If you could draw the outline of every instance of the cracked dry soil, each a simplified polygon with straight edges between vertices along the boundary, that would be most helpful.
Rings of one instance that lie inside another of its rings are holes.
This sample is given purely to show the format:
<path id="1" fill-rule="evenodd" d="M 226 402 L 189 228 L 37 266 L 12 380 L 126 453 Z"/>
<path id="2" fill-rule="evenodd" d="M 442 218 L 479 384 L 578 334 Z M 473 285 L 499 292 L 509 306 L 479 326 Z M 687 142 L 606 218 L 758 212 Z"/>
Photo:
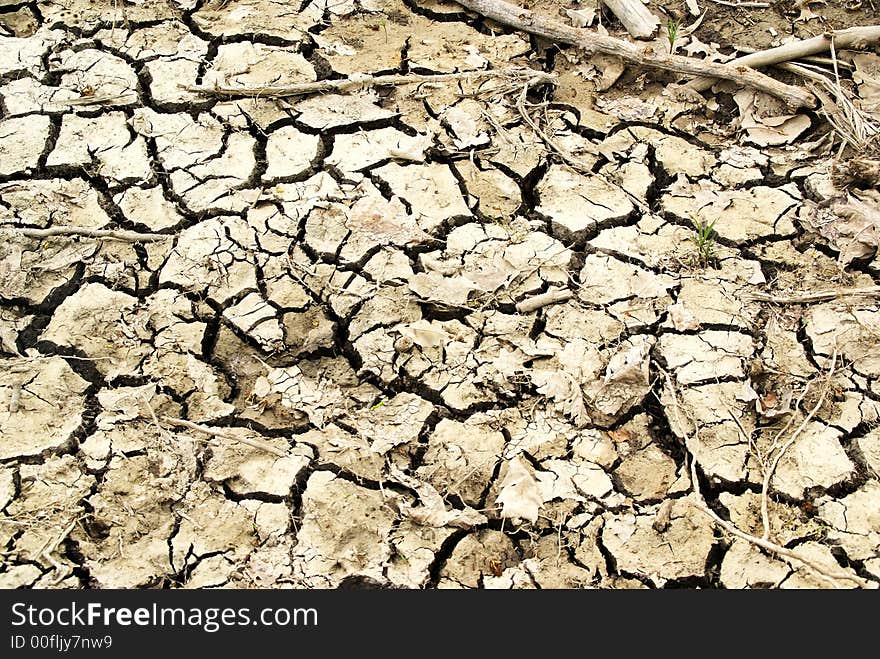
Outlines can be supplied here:
<path id="1" fill-rule="evenodd" d="M 877 296 L 880 195 L 834 169 L 828 125 L 815 113 L 785 114 L 769 97 L 720 85 L 701 102 L 666 93 L 670 75 L 627 69 L 614 85 L 615 65 L 514 32 L 439 0 L 136 0 L 0 1 L 0 586 L 7 588 L 327 588 L 372 585 L 403 588 L 877 587 L 880 582 L 880 307 Z M 216 98 L 185 87 L 285 85 L 367 73 L 449 73 L 512 66 L 558 74 L 557 84 L 532 88 L 523 107 L 578 167 L 549 149 L 516 108 L 523 82 L 474 76 L 442 84 L 405 84 L 294 98 Z M 776 34 L 813 35 L 829 25 L 785 4 L 746 12 L 708 3 L 706 24 L 678 44 L 691 55 L 721 58 L 746 30 L 765 48 Z M 841 52 L 841 68 L 863 111 L 880 118 L 880 57 Z M 24 229 L 62 227 L 160 233 L 148 242 L 70 235 L 27 235 Z M 708 255 L 695 244 L 693 222 L 715 223 Z M 839 21 L 870 22 L 871 9 L 846 11 L 828 4 Z M 765 297 L 831 291 L 805 303 Z M 571 4 L 549 0 L 532 7 L 552 15 Z"/>

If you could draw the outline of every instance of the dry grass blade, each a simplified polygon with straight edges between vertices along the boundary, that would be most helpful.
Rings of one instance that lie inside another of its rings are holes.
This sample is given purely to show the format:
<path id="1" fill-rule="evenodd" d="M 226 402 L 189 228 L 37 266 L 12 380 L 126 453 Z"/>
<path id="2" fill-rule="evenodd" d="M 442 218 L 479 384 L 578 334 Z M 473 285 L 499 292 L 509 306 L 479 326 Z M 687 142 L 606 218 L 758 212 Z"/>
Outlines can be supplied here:
<path id="1" fill-rule="evenodd" d="M 43 229 L 2 226 L 3 229 L 12 230 L 24 236 L 38 239 L 60 236 L 72 236 L 101 239 L 114 240 L 125 242 L 156 242 L 172 239 L 176 236 L 169 234 L 147 233 L 123 230 L 93 229 L 81 227 L 65 226 L 57 226 Z"/>
<path id="2" fill-rule="evenodd" d="M 749 293 L 743 297 L 748 300 L 786 305 L 791 304 L 803 304 L 823 302 L 846 297 L 865 297 L 869 298 L 880 297 L 880 286 L 870 286 L 872 287 L 850 288 L 804 293 L 794 293 L 787 295 L 777 295 L 761 293 Z"/>

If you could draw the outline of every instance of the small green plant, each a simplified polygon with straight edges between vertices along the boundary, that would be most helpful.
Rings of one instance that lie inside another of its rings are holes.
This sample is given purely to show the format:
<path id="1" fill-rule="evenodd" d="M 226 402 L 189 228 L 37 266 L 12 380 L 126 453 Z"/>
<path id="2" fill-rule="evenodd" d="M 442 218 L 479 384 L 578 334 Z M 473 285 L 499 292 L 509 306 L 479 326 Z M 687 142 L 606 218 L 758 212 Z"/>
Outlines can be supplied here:
<path id="1" fill-rule="evenodd" d="M 669 44 L 669 50 L 670 54 L 673 54 L 675 49 L 675 43 L 677 36 L 678 29 L 679 25 L 677 21 L 671 18 L 667 22 L 666 26 L 667 36 Z"/>
<path id="2" fill-rule="evenodd" d="M 700 265 L 704 267 L 716 260 L 715 245 L 717 234 L 714 230 L 715 221 L 709 223 L 699 220 L 692 216 L 691 222 L 694 232 L 690 239 L 697 248 L 697 259 Z"/>

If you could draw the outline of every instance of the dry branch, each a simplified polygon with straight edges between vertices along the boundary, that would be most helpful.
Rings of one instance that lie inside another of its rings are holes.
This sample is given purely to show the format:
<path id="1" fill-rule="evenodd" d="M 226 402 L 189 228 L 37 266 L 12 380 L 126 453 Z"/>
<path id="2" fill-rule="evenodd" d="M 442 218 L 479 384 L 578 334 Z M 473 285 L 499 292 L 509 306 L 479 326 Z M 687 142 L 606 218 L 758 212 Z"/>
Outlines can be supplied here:
<path id="1" fill-rule="evenodd" d="M 276 86 L 263 86 L 247 87 L 218 85 L 179 85 L 185 90 L 207 95 L 222 96 L 273 98 L 282 98 L 307 95 L 317 93 L 352 93 L 371 86 L 395 86 L 415 84 L 439 84 L 464 80 L 474 80 L 484 78 L 508 78 L 519 79 L 541 77 L 545 80 L 552 80 L 555 76 L 523 67 L 511 67 L 497 70 L 479 70 L 445 74 L 398 74 L 374 76 L 367 74 L 354 74 L 345 79 L 331 80 Z"/>
<path id="2" fill-rule="evenodd" d="M 4 226 L 3 229 L 11 229 L 27 237 L 36 238 L 45 238 L 57 236 L 77 236 L 93 238 L 117 240 L 128 242 L 156 242 L 175 238 L 172 234 L 144 233 L 132 231 L 120 230 L 93 229 L 80 227 L 64 226 L 59 226 L 41 229 Z"/>
<path id="3" fill-rule="evenodd" d="M 769 467 L 765 467 L 761 496 L 761 512 L 763 528 L 762 539 L 768 541 L 770 534 L 769 505 L 769 494 L 770 482 L 783 456 L 794 443 L 807 426 L 824 403 L 831 384 L 831 379 L 835 369 L 837 358 L 837 351 L 835 347 L 830 368 L 827 374 L 822 392 L 817 402 L 798 427 L 776 453 Z M 774 439 L 774 446 L 770 446 L 772 452 L 779 437 Z"/>
<path id="4" fill-rule="evenodd" d="M 457 3 L 494 21 L 557 43 L 572 45 L 583 49 L 589 53 L 601 53 L 611 55 L 639 65 L 667 70 L 689 75 L 726 79 L 743 86 L 749 86 L 777 97 L 794 107 L 815 107 L 817 101 L 812 93 L 802 88 L 784 84 L 741 64 L 724 64 L 699 60 L 688 57 L 660 52 L 650 45 L 641 46 L 613 37 L 597 34 L 587 29 L 571 27 L 503 0 L 456 0 Z"/>
<path id="5" fill-rule="evenodd" d="M 637 39 L 652 39 L 656 34 L 660 25 L 660 20 L 639 0 L 602 0 L 603 4 L 619 19 L 630 35 Z"/>
<path id="6" fill-rule="evenodd" d="M 279 457 L 286 457 L 286 452 L 263 440 L 241 437 L 212 428 L 191 422 L 186 420 L 168 416 L 162 418 L 168 423 L 175 426 L 187 428 L 207 435 L 239 442 L 247 445 L 273 454 Z"/>
<path id="7" fill-rule="evenodd" d="M 880 42 L 880 25 L 849 28 L 811 38 L 787 43 L 778 47 L 753 53 L 730 61 L 727 65 L 751 67 L 755 68 L 777 64 L 828 51 L 832 46 L 836 49 L 859 49 L 871 44 Z M 689 82 L 687 86 L 697 91 L 705 91 L 716 81 L 711 77 L 700 77 Z"/>

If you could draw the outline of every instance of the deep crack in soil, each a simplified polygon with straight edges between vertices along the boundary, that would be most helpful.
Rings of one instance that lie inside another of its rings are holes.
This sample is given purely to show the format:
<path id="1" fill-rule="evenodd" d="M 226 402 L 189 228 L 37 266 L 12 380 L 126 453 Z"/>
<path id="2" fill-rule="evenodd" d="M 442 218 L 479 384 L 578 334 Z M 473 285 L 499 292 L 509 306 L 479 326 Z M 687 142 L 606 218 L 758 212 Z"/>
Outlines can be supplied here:
<path id="1" fill-rule="evenodd" d="M 622 65 L 507 29 L 448 0 L 306 0 L 300 5 L 262 0 L 0 1 L 0 414 L 0 588 L 228 588 L 805 588 L 880 584 L 880 259 L 880 149 L 842 150 L 820 111 L 788 111 L 770 96 L 722 83 L 701 96 L 679 94 L 672 74 Z M 776 1 L 763 10 L 709 4 L 699 26 L 679 0 L 650 8 L 680 26 L 677 38 L 661 28 L 652 47 L 716 61 L 798 37 L 871 22 L 871 9 Z M 880 58 L 874 50 L 836 52 L 837 73 L 868 127 L 880 125 Z M 531 10 L 627 35 L 614 15 L 559 0 L 537 0 Z M 427 77 L 279 99 L 270 92 L 279 86 L 361 79 L 366 75 Z M 95 235 L 105 228 L 147 234 L 144 242 Z M 213 93 L 221 85 L 253 93 Z M 809 63 L 831 71 L 825 55 Z"/>

